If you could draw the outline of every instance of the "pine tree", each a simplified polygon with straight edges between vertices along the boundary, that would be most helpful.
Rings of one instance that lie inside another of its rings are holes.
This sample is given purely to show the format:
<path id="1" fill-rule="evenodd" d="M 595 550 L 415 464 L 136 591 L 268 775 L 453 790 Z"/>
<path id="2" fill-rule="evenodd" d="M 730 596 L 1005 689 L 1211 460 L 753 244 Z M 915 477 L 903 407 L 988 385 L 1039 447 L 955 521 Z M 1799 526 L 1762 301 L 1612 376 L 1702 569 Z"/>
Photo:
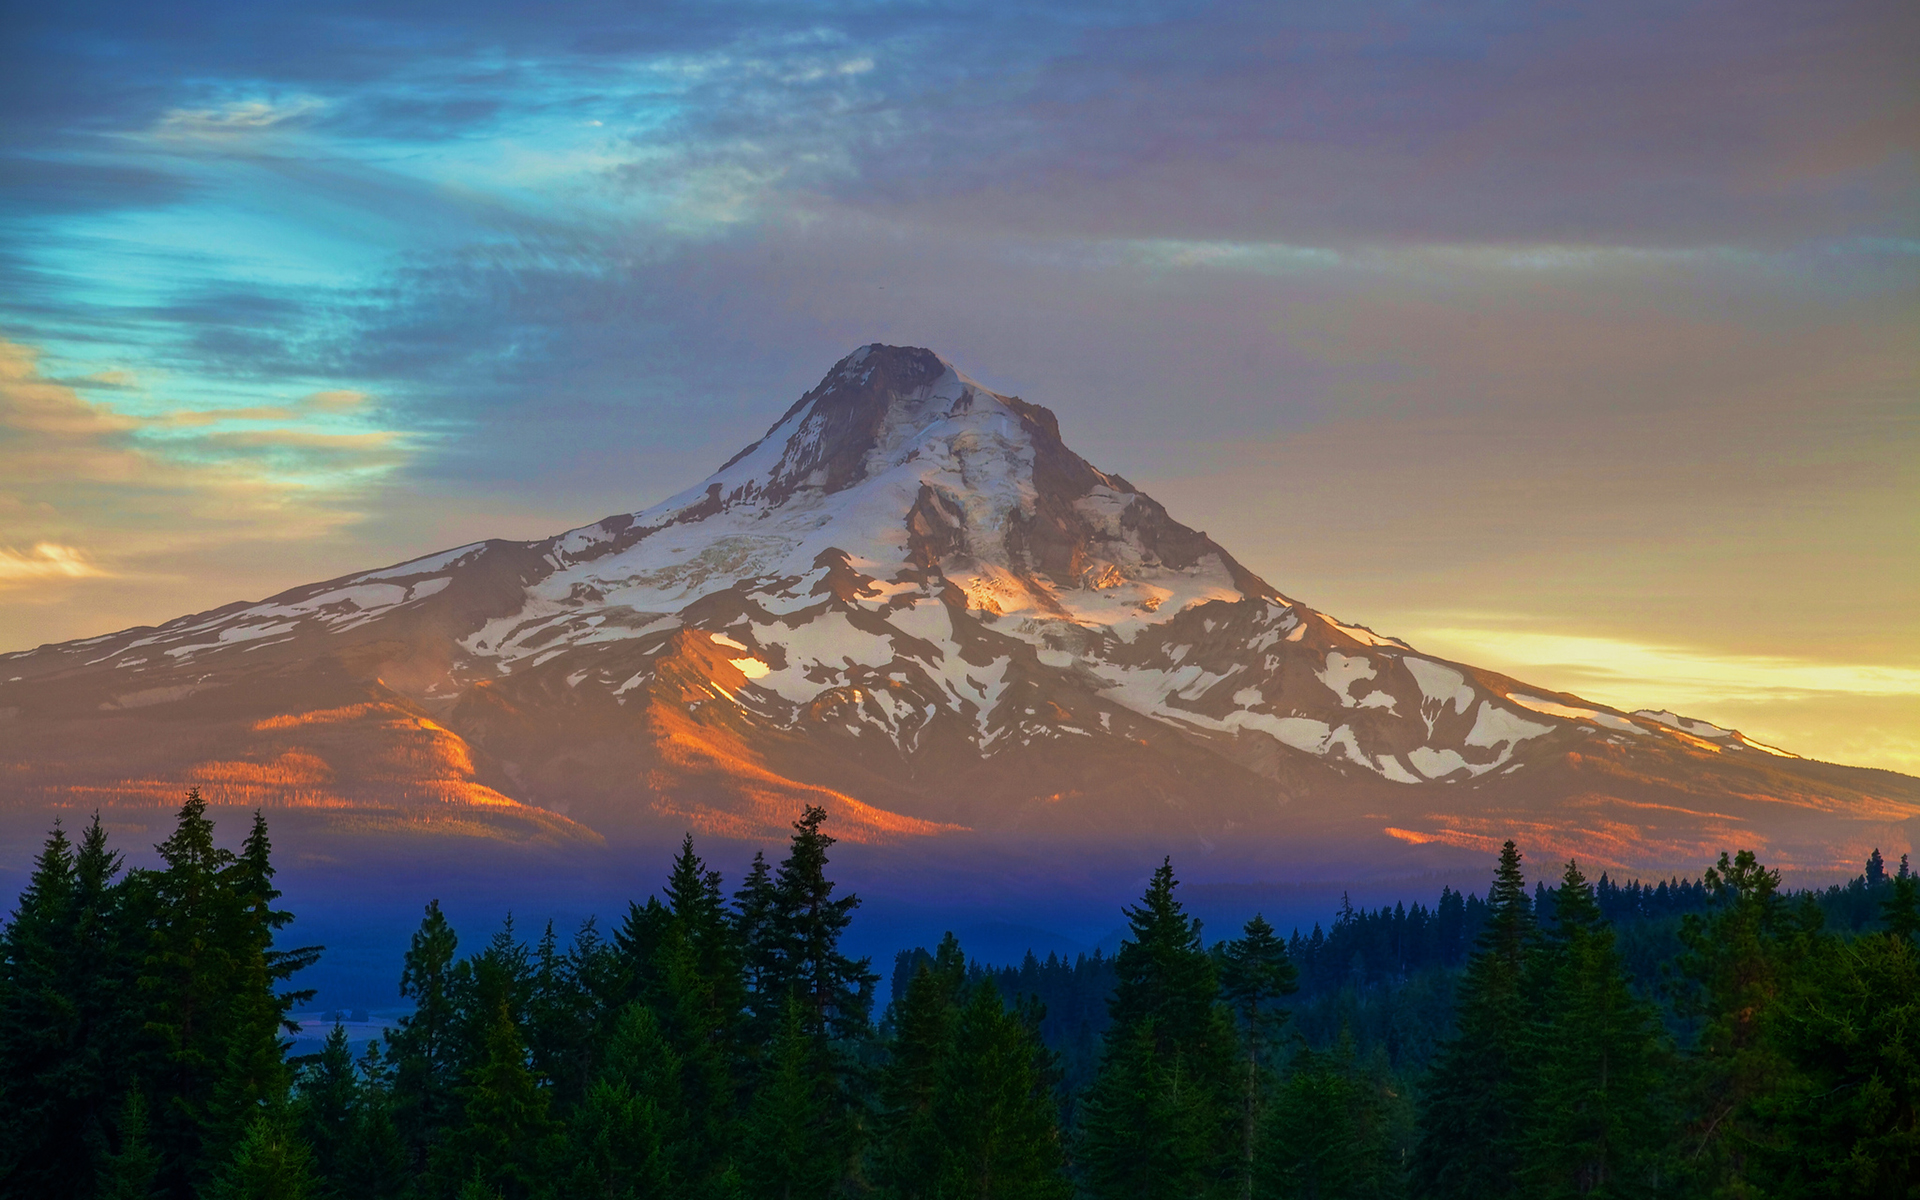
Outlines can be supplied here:
<path id="1" fill-rule="evenodd" d="M 349 1168 L 350 1156 L 358 1149 L 355 1128 L 360 1106 L 360 1091 L 356 1070 L 344 1027 L 336 1022 L 315 1059 L 301 1071 L 298 1081 L 298 1097 L 294 1108 L 296 1130 L 312 1150 L 317 1195 L 324 1197 L 345 1196 L 339 1183 Z"/>
<path id="2" fill-rule="evenodd" d="M 1897 938 L 1911 940 L 1920 932 L 1920 877 L 1916 877 L 1909 865 L 1908 856 L 1903 854 L 1898 871 L 1891 882 L 1887 895 L 1881 902 L 1882 921 L 1887 931 Z"/>
<path id="3" fill-rule="evenodd" d="M 787 996 L 783 984 L 786 952 L 776 926 L 777 904 L 772 870 L 763 853 L 757 851 L 740 889 L 734 894 L 735 908 L 732 923 L 742 962 L 743 979 L 752 1020 L 744 1037 L 752 1045 L 768 1045 L 785 1012 Z"/>
<path id="4" fill-rule="evenodd" d="M 1259 1126 L 1263 1053 L 1288 1014 L 1279 1005 L 1280 998 L 1298 991 L 1297 973 L 1286 946 L 1263 916 L 1258 914 L 1245 925 L 1242 938 L 1224 943 L 1217 950 L 1219 976 L 1222 995 L 1236 1019 L 1245 1041 L 1245 1073 L 1241 1097 L 1242 1133 L 1242 1194 L 1251 1196 L 1256 1136 Z"/>
<path id="5" fill-rule="evenodd" d="M 197 790 L 189 791 L 172 835 L 157 847 L 165 868 L 148 876 L 152 910 L 146 952 L 139 983 L 146 1012 L 145 1032 L 152 1058 L 144 1068 L 156 1101 L 151 1116 L 154 1142 L 161 1159 L 161 1189 L 184 1200 L 206 1187 L 225 1159 L 212 1151 L 233 1144 L 211 1107 L 229 1064 L 229 1043 L 223 1023 L 243 982 L 238 978 L 245 949 L 231 945 L 237 906 L 227 876 L 235 855 L 216 846 L 203 799 Z"/>
<path id="6" fill-rule="evenodd" d="M 1059 1075 L 1052 1056 L 1039 1041 L 1038 1027 L 1043 1014 L 1034 1004 L 1009 1011 L 991 979 L 978 983 L 956 1017 L 931 1104 L 932 1127 L 939 1135 L 937 1156 L 929 1165 L 943 1185 L 935 1195 L 993 1200 L 1067 1200 L 1074 1192 L 1067 1179 L 1054 1087 Z"/>
<path id="7" fill-rule="evenodd" d="M 1115 1025 L 1106 1038 L 1100 1072 L 1083 1103 L 1078 1155 L 1086 1191 L 1098 1200 L 1157 1200 L 1161 1197 L 1205 1196 L 1219 1138 L 1217 1099 L 1194 1079 L 1190 1063 L 1178 1051 L 1163 1053 L 1157 1020 L 1148 1016 L 1123 1028 Z"/>
<path id="8" fill-rule="evenodd" d="M 870 959 L 851 959 L 840 952 L 840 940 L 860 902 L 855 894 L 833 899 L 834 884 L 826 877 L 827 853 L 836 840 L 819 830 L 827 815 L 823 808 L 809 806 L 795 826 L 788 855 L 774 876 L 772 935 L 779 952 L 775 959 L 771 990 L 792 994 L 800 999 L 811 1031 L 836 1037 L 854 1037 L 866 1032 L 877 975 L 870 970 Z"/>
<path id="9" fill-rule="evenodd" d="M 1102 1069 L 1085 1103 L 1081 1148 L 1094 1196 L 1200 1195 L 1233 1178 L 1239 1161 L 1240 1129 L 1236 1116 L 1239 1075 L 1230 1018 L 1219 1001 L 1214 961 L 1202 947 L 1200 923 L 1187 917 L 1174 892 L 1177 885 L 1169 860 L 1156 870 L 1140 905 L 1125 909 L 1131 933 L 1114 959 L 1117 983 L 1109 1008 L 1111 1019 Z M 1142 1121 L 1164 1122 L 1162 1137 L 1141 1138 Z"/>
<path id="10" fill-rule="evenodd" d="M 293 1129 L 282 1105 L 253 1116 L 224 1166 L 215 1175 L 205 1194 L 208 1200 L 308 1200 L 314 1190 L 310 1150 Z"/>
<path id="11" fill-rule="evenodd" d="M 396 1099 L 394 1119 L 406 1148 L 411 1171 L 418 1173 L 426 1167 L 433 1145 L 450 1119 L 458 1060 L 457 1024 L 459 1012 L 453 969 L 458 940 L 436 899 L 428 904 L 420 927 L 415 933 L 405 954 L 399 994 L 416 1002 L 413 1012 L 401 1018 L 389 1038 L 394 1066 Z"/>
<path id="12" fill-rule="evenodd" d="M 396 1200 L 405 1192 L 409 1179 L 407 1152 L 395 1121 L 391 1074 L 376 1038 L 369 1043 L 358 1064 L 354 1103 L 349 1139 L 338 1158 L 330 1181 L 337 1196 L 354 1200 Z"/>
<path id="13" fill-rule="evenodd" d="M 850 1157 L 850 1134 L 838 1100 L 833 1066 L 822 1038 L 809 1027 L 812 1014 L 798 995 L 790 998 L 744 1120 L 738 1173 L 747 1193 L 761 1200 L 823 1200 L 838 1190 Z"/>
<path id="14" fill-rule="evenodd" d="M 1301 1048 L 1281 1082 L 1261 1128 L 1254 1194 L 1262 1200 L 1384 1200 L 1404 1194 L 1403 1171 L 1394 1136 L 1404 1121 L 1405 1102 L 1384 1070 L 1360 1065 L 1350 1031 L 1343 1027 L 1334 1050 L 1322 1053 Z"/>
<path id="15" fill-rule="evenodd" d="M 218 1161 L 249 1131 L 252 1118 L 262 1105 L 280 1106 L 286 1099 L 292 1081 L 280 1035 L 298 1030 L 286 1020 L 288 1011 L 313 996 L 311 989 L 278 994 L 274 988 L 320 958 L 319 946 L 283 951 L 274 949 L 275 935 L 293 920 L 292 914 L 272 907 L 282 893 L 274 886 L 270 839 L 263 814 L 257 810 L 241 851 L 221 874 L 220 883 L 227 897 L 221 906 L 223 947 L 229 960 L 228 992 L 220 1021 L 225 1050 L 224 1068 L 209 1100 L 210 1137 L 206 1152 Z"/>
<path id="16" fill-rule="evenodd" d="M 1685 950 L 1676 964 L 1689 987 L 1680 994 L 1681 1012 L 1704 1022 L 1690 1064 L 1689 1118 L 1684 1157 L 1700 1189 L 1720 1188 L 1737 1195 L 1747 1186 L 1751 1149 L 1765 1138 L 1753 1108 L 1754 1100 L 1780 1087 L 1789 1068 L 1778 1046 L 1765 1036 L 1767 1025 L 1818 931 L 1822 917 L 1817 907 L 1792 908 L 1778 892 L 1779 873 L 1765 868 L 1749 850 L 1725 855 L 1702 876 L 1711 907 L 1706 917 L 1690 914 L 1682 922 L 1681 937 Z"/>
<path id="17" fill-rule="evenodd" d="M 99 1200 L 153 1200 L 160 1195 L 156 1187 L 160 1161 L 151 1139 L 145 1098 L 137 1091 L 130 1091 L 123 1098 L 115 1125 L 116 1145 L 109 1145 L 105 1130 L 95 1133 L 98 1144 L 94 1157 L 96 1165 L 91 1194 Z"/>
<path id="18" fill-rule="evenodd" d="M 953 934 L 946 933 L 932 958 L 921 959 L 904 993 L 888 1013 L 891 1030 L 887 1061 L 880 1073 L 872 1177 L 882 1196 L 904 1198 L 936 1195 L 941 1177 L 928 1166 L 940 1156 L 941 1132 L 935 1110 L 946 1063 L 952 1056 L 960 1002 L 966 986 L 966 961 Z"/>
<path id="19" fill-rule="evenodd" d="M 0 1187 L 7 1195 L 78 1195 L 89 1176 L 83 1130 L 72 1125 L 71 1100 L 59 1078 L 69 1067 L 79 1030 L 80 998 L 70 993 L 75 982 L 72 961 L 77 905 L 74 853 L 63 829 L 56 820 L 0 941 Z"/>
<path id="20" fill-rule="evenodd" d="M 572 1115 L 566 1132 L 567 1196 L 595 1200 L 652 1200 L 705 1194 L 697 1180 L 712 1165 L 690 1151 L 680 1090 L 681 1064 L 661 1034 L 653 1012 L 643 1004 L 630 1004 L 622 1015 L 602 1074 L 591 1084 L 586 1099 Z"/>
<path id="21" fill-rule="evenodd" d="M 723 1172 L 736 1136 L 734 1107 L 746 996 L 741 977 L 741 952 L 726 908 L 719 873 L 707 869 L 686 838 L 666 886 L 667 920 L 660 938 L 653 1003 L 665 1035 L 681 1066 L 680 1096 L 688 1114 L 687 1139 L 692 1160 L 705 1164 L 704 1187 Z"/>
<path id="22" fill-rule="evenodd" d="M 1665 1084 L 1669 1068 L 1657 1012 L 1633 995 L 1609 925 L 1602 918 L 1591 887 L 1571 860 L 1553 901 L 1554 923 L 1538 954 L 1545 977 L 1534 1047 L 1538 1086 L 1527 1123 L 1522 1169 L 1530 1194 L 1541 1197 L 1654 1195 L 1662 1174 L 1662 1160 L 1672 1137 Z"/>
<path id="23" fill-rule="evenodd" d="M 1920 1190 L 1920 950 L 1907 935 L 1886 932 L 1855 938 L 1820 937 L 1796 971 L 1766 1024 L 1766 1038 L 1788 1068 L 1774 1074 L 1771 1087 L 1752 1095 L 1746 1116 L 1757 1135 L 1745 1145 L 1749 1181 L 1764 1195 L 1816 1197 L 1910 1197 Z"/>
<path id="24" fill-rule="evenodd" d="M 526 1200 L 544 1189 L 544 1172 L 556 1156 L 558 1127 L 549 1114 L 548 1098 L 529 1068 L 526 1045 L 503 997 L 494 1003 L 485 1034 L 484 1055 L 458 1089 L 461 1117 L 433 1150 L 433 1174 L 447 1194 L 474 1180 L 506 1200 Z"/>
<path id="25" fill-rule="evenodd" d="M 1478 1200 L 1515 1194 L 1530 1079 L 1531 1014 L 1525 987 L 1527 959 L 1535 925 L 1515 843 L 1505 842 L 1488 897 L 1489 914 L 1458 994 L 1454 1037 L 1442 1048 L 1429 1076 L 1413 1170 L 1420 1193 L 1441 1200 Z"/>

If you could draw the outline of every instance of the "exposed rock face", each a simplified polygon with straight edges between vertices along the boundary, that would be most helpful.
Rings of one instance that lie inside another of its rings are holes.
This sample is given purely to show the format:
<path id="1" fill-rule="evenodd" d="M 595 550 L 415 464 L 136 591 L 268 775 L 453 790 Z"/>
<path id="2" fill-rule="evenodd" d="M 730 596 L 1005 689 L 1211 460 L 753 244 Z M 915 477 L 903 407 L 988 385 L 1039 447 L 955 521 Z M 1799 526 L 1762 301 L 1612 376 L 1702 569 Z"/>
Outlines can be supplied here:
<path id="1" fill-rule="evenodd" d="M 0 749 L 17 807 L 167 802 L 189 782 L 243 802 L 383 813 L 394 820 L 475 819 L 509 837 L 778 834 L 803 801 L 828 804 L 842 837 L 875 842 L 980 833 L 1082 844 L 1198 845 L 1255 856 L 1284 842 L 1355 856 L 1524 835 L 1543 850 L 1635 870 L 1696 863 L 1731 842 L 1768 848 L 1777 862 L 1816 868 L 1858 861 L 1868 843 L 1905 851 L 1904 821 L 1920 814 L 1920 780 L 1805 762 L 1726 730 L 1663 712 L 1624 713 L 1429 655 L 1292 601 L 1120 477 L 1096 469 L 1065 447 L 1051 411 L 983 388 L 928 350 L 867 346 L 846 357 L 762 437 L 702 483 L 660 505 L 533 543 L 488 542 L 146 628 L 0 658 Z"/>

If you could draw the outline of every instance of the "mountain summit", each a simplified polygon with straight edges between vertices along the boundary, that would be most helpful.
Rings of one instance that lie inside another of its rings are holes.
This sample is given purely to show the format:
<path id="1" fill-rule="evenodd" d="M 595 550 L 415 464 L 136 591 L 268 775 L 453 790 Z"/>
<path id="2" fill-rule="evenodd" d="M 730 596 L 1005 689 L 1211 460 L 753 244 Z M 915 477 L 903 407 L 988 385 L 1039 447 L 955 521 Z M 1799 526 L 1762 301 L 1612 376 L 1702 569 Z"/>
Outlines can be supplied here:
<path id="1" fill-rule="evenodd" d="M 157 804 L 195 783 L 217 798 L 330 813 L 338 831 L 395 825 L 481 830 L 506 838 L 778 836 L 803 802 L 827 805 L 844 837 L 876 843 L 975 836 L 1085 846 L 1196 846 L 1218 854 L 1421 858 L 1522 833 L 1540 849 L 1637 871 L 1691 865 L 1733 843 L 1767 849 L 1770 862 L 1821 870 L 1859 861 L 1869 844 L 1906 849 L 1901 823 L 1920 814 L 1920 780 L 1805 761 L 1727 729 L 1662 711 L 1622 712 L 1429 655 L 1291 600 L 1131 484 L 1072 453 L 1049 409 L 986 389 L 930 350 L 870 345 L 847 355 L 759 439 L 701 483 L 659 505 L 531 543 L 488 541 L 163 624 L 0 657 L 0 749 L 19 807 Z"/>

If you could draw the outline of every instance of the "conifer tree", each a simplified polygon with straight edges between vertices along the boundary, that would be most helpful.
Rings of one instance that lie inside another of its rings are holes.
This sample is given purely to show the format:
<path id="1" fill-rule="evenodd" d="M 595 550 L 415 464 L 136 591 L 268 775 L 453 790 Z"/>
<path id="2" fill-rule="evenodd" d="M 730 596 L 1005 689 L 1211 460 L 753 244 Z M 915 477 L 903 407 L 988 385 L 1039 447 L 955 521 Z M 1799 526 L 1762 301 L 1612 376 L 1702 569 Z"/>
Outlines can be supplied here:
<path id="1" fill-rule="evenodd" d="M 601 1075 L 591 1084 L 586 1099 L 570 1118 L 567 1135 L 565 1195 L 595 1200 L 656 1200 L 712 1194 L 701 1187 L 708 1164 L 690 1150 L 679 1086 L 681 1064 L 661 1034 L 652 1010 L 636 1002 L 623 1011 Z"/>
<path id="2" fill-rule="evenodd" d="M 0 942 L 0 1195 L 87 1196 L 90 1182 L 103 1168 L 127 1083 L 126 1067 L 136 1026 L 130 991 L 139 960 L 130 946 L 124 890 L 116 881 L 120 865 L 95 814 L 75 849 L 56 822 Z"/>
<path id="3" fill-rule="evenodd" d="M 203 1193 L 207 1200 L 307 1200 L 314 1193 L 310 1149 L 292 1128 L 283 1105 L 275 1105 L 253 1117 L 235 1144 L 227 1161 L 215 1174 L 210 1187 Z"/>
<path id="4" fill-rule="evenodd" d="M 100 1200 L 155 1200 L 160 1194 L 156 1187 L 160 1161 L 150 1136 L 146 1102 L 138 1090 L 125 1094 L 115 1124 L 114 1145 L 109 1145 L 105 1131 L 98 1131 L 92 1194 Z"/>
<path id="5" fill-rule="evenodd" d="M 0 1186 L 8 1194 L 76 1195 L 88 1176 L 82 1130 L 72 1127 L 68 1099 L 57 1078 L 73 1053 L 80 997 L 69 994 L 74 981 L 71 966 L 77 902 L 73 848 L 57 820 L 38 858 L 0 943 Z"/>
<path id="6" fill-rule="evenodd" d="M 691 1157 L 710 1166 L 715 1177 L 723 1170 L 736 1134 L 734 1104 L 746 994 L 741 979 L 741 953 L 725 904 L 719 872 L 708 870 L 695 852 L 689 835 L 677 857 L 666 888 L 668 919 L 658 945 L 654 1003 L 664 1033 L 681 1065 L 680 1096 L 688 1114 L 687 1138 Z"/>
<path id="7" fill-rule="evenodd" d="M 1881 903 L 1881 914 L 1885 929 L 1896 938 L 1911 941 L 1920 931 L 1920 881 L 1911 870 L 1907 856 L 1903 854 L 1898 871 L 1892 880 L 1887 894 Z"/>
<path id="8" fill-rule="evenodd" d="M 458 940 L 436 899 L 428 904 L 420 927 L 414 934 L 404 958 L 399 994 L 416 1002 L 413 1012 L 402 1017 L 389 1037 L 394 1065 L 396 1100 L 394 1118 L 406 1149 L 411 1170 L 417 1173 L 426 1167 L 432 1145 L 450 1118 L 459 1054 L 457 1031 L 459 1004 L 453 969 Z"/>
<path id="9" fill-rule="evenodd" d="M 1488 896 L 1489 915 L 1458 992 L 1454 1037 L 1443 1046 L 1429 1076 L 1413 1165 L 1420 1193 L 1441 1200 L 1486 1200 L 1515 1194 L 1530 1083 L 1531 1014 L 1525 987 L 1527 958 L 1535 923 L 1515 843 L 1505 842 Z"/>
<path id="10" fill-rule="evenodd" d="M 369 1043 L 357 1066 L 352 1116 L 348 1139 L 327 1182 L 342 1200 L 396 1200 L 405 1192 L 409 1178 L 406 1149 L 395 1121 L 391 1073 L 376 1039 Z"/>
<path id="11" fill-rule="evenodd" d="M 1245 1073 L 1240 1100 L 1242 1123 L 1242 1195 L 1251 1195 L 1256 1136 L 1260 1115 L 1263 1054 L 1287 1014 L 1279 1005 L 1280 998 L 1298 991 L 1297 973 L 1285 945 L 1262 915 L 1257 914 L 1245 925 L 1242 938 L 1224 943 L 1218 948 L 1218 969 L 1222 995 L 1237 1021 L 1245 1042 Z"/>
<path id="12" fill-rule="evenodd" d="M 1657 1191 L 1664 1154 L 1671 1140 L 1665 1084 L 1669 1067 L 1656 1011 L 1633 995 L 1609 925 L 1601 917 L 1592 889 L 1572 860 L 1553 899 L 1554 922 L 1538 954 L 1545 976 L 1534 1046 L 1538 1083 L 1526 1125 L 1521 1173 L 1532 1195 L 1543 1197 L 1598 1195 L 1652 1195 Z"/>
<path id="13" fill-rule="evenodd" d="M 833 1066 L 822 1038 L 809 1027 L 812 1014 L 799 995 L 789 999 L 743 1123 L 738 1173 L 747 1193 L 759 1200 L 823 1200 L 838 1190 L 850 1157 L 850 1133 L 837 1096 Z"/>
<path id="14" fill-rule="evenodd" d="M 236 871 L 236 855 L 216 846 L 202 796 L 192 789 L 180 811 L 174 833 L 157 847 L 165 867 L 141 878 L 148 896 L 147 941 L 138 983 L 145 1012 L 144 1039 L 150 1048 L 142 1069 L 155 1100 L 151 1117 L 163 1191 L 183 1199 L 206 1189 L 239 1140 L 248 1135 L 248 1115 L 235 1101 L 274 1066 L 256 1043 L 263 1019 L 277 1012 L 260 942 L 250 936 L 256 863 Z"/>
<path id="15" fill-rule="evenodd" d="M 484 1041 L 484 1055 L 458 1089 L 460 1118 L 434 1149 L 433 1172 L 447 1195 L 474 1181 L 506 1200 L 523 1200 L 538 1195 L 545 1185 L 545 1173 L 556 1156 L 558 1128 L 549 1113 L 548 1098 L 528 1066 L 526 1045 L 503 997 L 494 1002 Z"/>
<path id="16" fill-rule="evenodd" d="M 952 1054 L 960 1001 L 966 986 L 966 961 L 951 931 L 944 936 L 933 957 L 920 960 L 906 990 L 888 1013 L 892 1036 L 888 1044 L 888 1060 L 880 1072 L 872 1178 L 883 1197 L 904 1198 L 935 1195 L 940 1178 L 928 1166 L 939 1158 L 942 1136 L 934 1105 L 943 1080 L 943 1069 Z"/>
<path id="17" fill-rule="evenodd" d="M 280 1106 L 285 1102 L 291 1082 L 280 1035 L 298 1030 L 286 1020 L 289 1009 L 312 998 L 311 989 L 277 994 L 275 987 L 318 959 L 320 947 L 275 950 L 275 935 L 293 920 L 292 914 L 272 907 L 282 893 L 274 887 L 270 840 L 263 814 L 257 810 L 242 849 L 219 880 L 228 898 L 222 906 L 227 923 L 221 934 L 230 964 L 229 992 L 221 1019 L 226 1063 L 208 1104 L 213 1133 L 207 1152 L 220 1161 L 249 1130 L 253 1116 L 263 1105 Z"/>
<path id="18" fill-rule="evenodd" d="M 943 1186 L 933 1195 L 991 1200 L 1068 1200 L 1073 1190 L 1066 1177 L 1054 1088 L 1059 1072 L 1036 1032 L 1043 1013 L 1033 1004 L 1009 1010 L 991 979 L 978 983 L 954 1020 L 949 1051 L 938 1075 L 931 1108 L 933 1129 L 939 1134 L 937 1157 L 930 1162 Z"/>
<path id="19" fill-rule="evenodd" d="M 1214 961 L 1201 945 L 1200 922 L 1188 917 L 1174 894 L 1177 885 L 1169 860 L 1156 870 L 1140 905 L 1126 908 L 1131 934 L 1115 956 L 1116 983 L 1102 1069 L 1085 1103 L 1081 1142 L 1088 1180 L 1096 1197 L 1205 1194 L 1233 1179 L 1239 1159 L 1236 1053 L 1230 1019 L 1220 1002 Z M 1155 1122 L 1162 1135 L 1142 1138 L 1143 1121 Z"/>
<path id="20" fill-rule="evenodd" d="M 1164 1054 L 1157 1020 L 1151 1016 L 1108 1030 L 1099 1074 L 1083 1103 L 1078 1155 L 1086 1192 L 1098 1200 L 1155 1200 L 1159 1197 L 1195 1197 L 1207 1195 L 1219 1139 L 1218 1103 L 1195 1079 L 1189 1061 L 1177 1051 Z"/>
<path id="21" fill-rule="evenodd" d="M 317 1196 L 330 1197 L 342 1195 L 339 1182 L 347 1171 L 351 1155 L 357 1150 L 355 1125 L 361 1100 L 356 1070 L 344 1027 L 336 1022 L 315 1059 L 300 1072 L 295 1113 L 295 1127 L 312 1151 Z"/>
<path id="22" fill-rule="evenodd" d="M 1386 1072 L 1361 1065 L 1349 1029 L 1343 1028 L 1336 1046 L 1330 1052 L 1297 1051 L 1262 1125 L 1254 1193 L 1261 1200 L 1384 1200 L 1404 1194 L 1404 1173 L 1395 1142 L 1405 1104 Z"/>
<path id="23" fill-rule="evenodd" d="M 1773 1076 L 1769 1087 L 1752 1095 L 1747 1116 L 1758 1135 L 1746 1144 L 1746 1178 L 1765 1196 L 1844 1197 L 1909 1197 L 1920 1189 L 1920 948 L 1907 935 L 1889 931 L 1850 939 L 1818 938 L 1767 1021 L 1766 1036 L 1787 1067 Z"/>
<path id="24" fill-rule="evenodd" d="M 779 952 L 774 958 L 773 990 L 798 996 L 811 1031 L 836 1037 L 850 1037 L 865 1033 L 877 975 L 870 970 L 870 959 L 852 959 L 840 952 L 840 940 L 860 902 L 855 894 L 833 899 L 834 884 L 826 877 L 827 853 L 836 840 L 819 830 L 828 813 L 821 807 L 808 806 L 800 820 L 794 823 L 789 853 L 774 876 L 772 935 Z"/>
<path id="25" fill-rule="evenodd" d="M 1747 1186 L 1751 1148 L 1764 1138 L 1753 1107 L 1754 1100 L 1778 1086 L 1787 1066 L 1777 1045 L 1765 1036 L 1767 1024 L 1821 926 L 1818 908 L 1791 908 L 1778 892 L 1779 873 L 1765 868 L 1750 850 L 1729 857 L 1725 852 L 1703 878 L 1711 909 L 1705 917 L 1689 914 L 1682 922 L 1681 937 L 1685 950 L 1677 964 L 1689 987 L 1679 995 L 1683 1012 L 1704 1022 L 1692 1058 L 1685 1163 L 1696 1172 L 1695 1186 L 1738 1190 Z"/>
<path id="26" fill-rule="evenodd" d="M 776 930 L 776 898 L 772 869 L 762 852 L 757 851 L 739 890 L 734 893 L 735 909 L 732 922 L 742 961 L 743 980 L 752 1017 L 746 1040 L 755 1045 L 767 1045 L 785 1012 L 786 994 L 781 985 L 784 974 L 785 948 Z"/>

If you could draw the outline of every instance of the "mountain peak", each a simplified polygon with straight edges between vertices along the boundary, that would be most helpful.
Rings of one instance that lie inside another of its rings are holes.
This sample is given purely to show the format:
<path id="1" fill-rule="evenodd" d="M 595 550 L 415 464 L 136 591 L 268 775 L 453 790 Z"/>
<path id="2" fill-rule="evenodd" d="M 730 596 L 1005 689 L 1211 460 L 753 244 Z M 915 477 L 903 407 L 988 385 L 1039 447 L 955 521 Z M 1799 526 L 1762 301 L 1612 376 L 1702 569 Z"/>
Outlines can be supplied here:
<path id="1" fill-rule="evenodd" d="M 845 356 L 758 440 L 701 483 L 661 504 L 535 542 L 486 542 L 145 628 L 7 657 L 0 689 L 0 762 L 23 763 L 20 790 L 55 803 L 147 803 L 164 777 L 202 784 L 251 803 L 431 808 L 443 804 L 535 829 L 528 802 L 604 824 L 755 836 L 783 831 L 799 802 L 831 805 L 845 835 L 869 840 L 1047 829 L 1088 840 L 1189 836 L 1265 851 L 1313 825 L 1372 851 L 1469 846 L 1527 827 L 1546 849 L 1614 865 L 1695 862 L 1730 821 L 1817 849 L 1822 865 L 1859 858 L 1853 840 L 1920 813 L 1920 784 L 1882 795 L 1717 726 L 1663 711 L 1624 712 L 1439 658 L 1288 599 L 1143 492 L 1072 453 L 1048 410 L 982 386 L 930 349 L 873 344 Z M 83 770 L 49 747 L 88 747 Z"/>

